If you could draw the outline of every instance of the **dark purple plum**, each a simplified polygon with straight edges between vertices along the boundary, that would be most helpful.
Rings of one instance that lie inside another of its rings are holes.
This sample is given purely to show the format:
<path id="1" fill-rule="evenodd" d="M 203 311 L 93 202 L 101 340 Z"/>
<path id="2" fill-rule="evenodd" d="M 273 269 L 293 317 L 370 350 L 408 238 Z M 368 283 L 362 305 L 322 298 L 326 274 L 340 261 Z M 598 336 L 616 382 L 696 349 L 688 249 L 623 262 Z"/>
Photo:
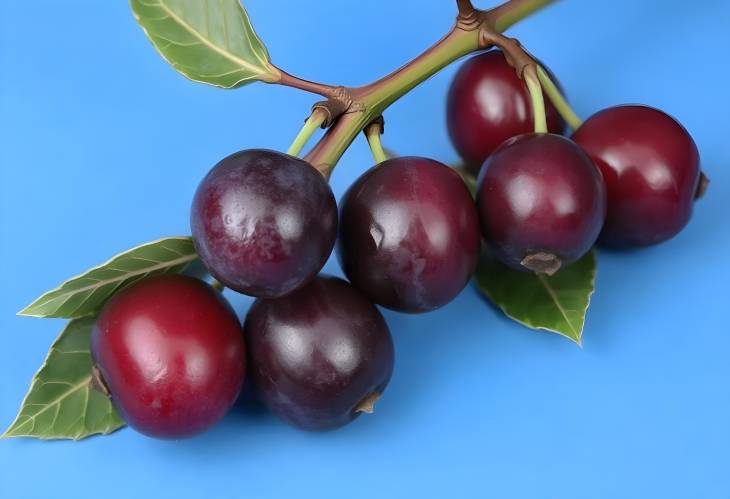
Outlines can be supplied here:
<path id="1" fill-rule="evenodd" d="M 349 189 L 341 201 L 341 220 L 338 253 L 343 270 L 352 283 L 372 300 L 388 308 L 408 312 L 424 312 L 440 307 L 452 300 L 468 283 L 477 263 L 480 246 L 479 223 L 473 200 L 464 182 L 454 170 L 436 161 L 418 157 L 401 157 L 385 161 L 367 171 Z"/>
<path id="2" fill-rule="evenodd" d="M 388 327 L 379 311 L 366 297 L 342 279 L 320 275 L 304 287 L 286 296 L 274 299 L 257 299 L 246 317 L 244 328 L 247 338 L 250 377 L 264 404 L 285 421 L 300 428 L 315 430 L 335 428 L 347 424 L 363 412 L 372 412 L 373 403 L 383 392 L 391 377 L 394 361 L 393 343 Z"/>
<path id="3" fill-rule="evenodd" d="M 248 295 L 270 298 L 285 295 L 303 285 L 314 277 L 325 263 L 334 246 L 337 230 L 337 211 L 335 198 L 324 177 L 307 162 L 285 154 L 273 151 L 252 149 L 239 152 L 225 158 L 215 166 L 202 181 L 195 194 L 191 212 L 191 225 L 195 246 L 203 262 L 212 275 L 227 287 Z"/>
<path id="4" fill-rule="evenodd" d="M 662 111 L 647 106 L 627 105 L 605 109 L 592 116 L 574 133 L 573 138 L 592 158 L 601 171 L 607 187 L 608 203 L 607 218 L 598 242 L 607 246 L 623 248 L 653 245 L 669 239 L 681 231 L 689 221 L 701 176 L 699 156 L 697 146 L 685 128 L 673 118 Z"/>
<path id="5" fill-rule="evenodd" d="M 591 249 L 597 238 L 605 218 L 606 200 L 605 188 L 599 171 L 584 151 L 568 138 L 552 134 L 525 134 L 508 140 L 489 157 L 482 168 L 477 191 L 477 201 L 483 237 L 497 258 L 511 267 L 522 270 L 531 270 L 550 274 L 578 259 Z"/>

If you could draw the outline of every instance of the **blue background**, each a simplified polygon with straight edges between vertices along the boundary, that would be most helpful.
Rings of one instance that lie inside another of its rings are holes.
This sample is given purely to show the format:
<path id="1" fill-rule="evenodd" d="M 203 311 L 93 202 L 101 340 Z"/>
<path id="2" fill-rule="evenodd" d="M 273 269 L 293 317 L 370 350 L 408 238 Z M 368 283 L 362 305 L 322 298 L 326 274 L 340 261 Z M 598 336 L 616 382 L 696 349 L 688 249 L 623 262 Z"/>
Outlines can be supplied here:
<path id="1" fill-rule="evenodd" d="M 70 497 L 364 497 L 730 498 L 730 329 L 727 324 L 730 170 L 728 150 L 730 1 L 563 1 L 511 30 L 558 75 L 581 116 L 615 103 L 640 102 L 660 107 L 679 118 L 694 135 L 713 184 L 686 231 L 659 247 L 628 253 L 601 252 L 597 291 L 587 319 L 583 349 L 558 336 L 516 326 L 484 303 L 472 287 L 444 309 L 420 317 L 385 312 L 395 338 L 398 359 L 394 377 L 375 414 L 336 432 L 310 434 L 289 428 L 260 409 L 243 404 L 208 434 L 184 442 L 155 441 L 128 430 L 78 443 L 0 440 L 0 498 Z M 310 95 L 261 83 L 230 92 L 191 83 L 167 67 L 145 39 L 124 1 L 2 1 L 0 10 L 0 258 L 3 268 L 0 292 L 0 425 L 9 425 L 33 375 L 63 322 L 14 317 L 14 313 L 46 289 L 122 250 L 163 235 L 188 234 L 188 207 L 197 182 L 214 163 L 235 150 L 251 147 L 287 148 L 314 99 Z M 247 0 L 250 16 L 276 63 L 290 72 L 322 81 L 358 85 L 382 75 L 418 53 L 449 28 L 456 9 L 451 1 L 356 1 L 276 2 Z M 386 145 L 402 153 L 455 161 L 444 127 L 444 97 L 455 65 L 418 88 L 387 111 Z M 372 162 L 363 139 L 359 137 L 332 177 L 336 196 Z M 411 20 L 399 30 L 390 20 L 402 8 Z M 243 315 L 249 302 L 236 296 L 236 307 Z M 325 269 L 340 272 L 334 258 Z M 314 29 L 323 18 L 328 31 Z"/>

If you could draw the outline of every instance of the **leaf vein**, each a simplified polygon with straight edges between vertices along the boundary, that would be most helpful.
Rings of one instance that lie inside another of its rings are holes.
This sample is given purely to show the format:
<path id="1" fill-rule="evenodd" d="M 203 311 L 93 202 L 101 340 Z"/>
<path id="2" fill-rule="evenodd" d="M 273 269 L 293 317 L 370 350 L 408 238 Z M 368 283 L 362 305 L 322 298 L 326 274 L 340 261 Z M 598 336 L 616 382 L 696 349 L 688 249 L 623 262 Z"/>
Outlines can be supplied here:
<path id="1" fill-rule="evenodd" d="M 206 46 L 220 55 L 241 66 L 246 68 L 255 73 L 263 75 L 267 73 L 266 71 L 252 64 L 229 52 L 222 49 L 203 36 L 188 23 L 174 12 L 163 0 L 159 0 L 158 4 L 171 18 L 185 29 L 192 35 L 197 38 Z"/>

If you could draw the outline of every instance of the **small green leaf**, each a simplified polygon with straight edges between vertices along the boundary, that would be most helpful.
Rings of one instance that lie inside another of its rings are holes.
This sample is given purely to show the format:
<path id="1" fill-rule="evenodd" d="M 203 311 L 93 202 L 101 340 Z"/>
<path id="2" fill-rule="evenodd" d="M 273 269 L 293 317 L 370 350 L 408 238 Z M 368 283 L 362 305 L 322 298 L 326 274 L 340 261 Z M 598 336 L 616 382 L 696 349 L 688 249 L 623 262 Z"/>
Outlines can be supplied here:
<path id="1" fill-rule="evenodd" d="M 192 80 L 225 88 L 233 88 L 258 80 L 276 83 L 281 77 L 281 72 L 270 63 L 268 51 L 253 29 L 246 11 L 238 0 L 131 0 L 131 6 L 135 17 L 147 36 L 163 58 L 182 74 Z"/>
<path id="2" fill-rule="evenodd" d="M 77 440 L 96 434 L 108 434 L 125 425 L 107 397 L 91 387 L 92 369 L 92 361 L 89 349 L 90 336 L 95 320 L 92 316 L 69 322 L 51 347 L 44 363 L 34 377 L 30 388 L 15 420 L 1 437 L 3 438 L 27 436 L 43 439 L 70 439 Z"/>
<path id="3" fill-rule="evenodd" d="M 542 329 L 558 333 L 581 345 L 585 316 L 594 290 L 596 270 L 596 257 L 594 249 L 578 261 L 562 269 L 553 276 L 518 271 L 505 266 L 486 253 L 482 255 L 476 275 L 477 284 L 483 294 L 509 317 L 522 324 L 535 329 Z"/>
<path id="4" fill-rule="evenodd" d="M 144 244 L 120 254 L 105 263 L 67 281 L 56 288 L 44 294 L 18 313 L 23 316 L 77 318 L 96 313 L 110 296 L 120 288 L 150 275 L 180 272 L 198 257 L 190 237 L 170 237 Z"/>

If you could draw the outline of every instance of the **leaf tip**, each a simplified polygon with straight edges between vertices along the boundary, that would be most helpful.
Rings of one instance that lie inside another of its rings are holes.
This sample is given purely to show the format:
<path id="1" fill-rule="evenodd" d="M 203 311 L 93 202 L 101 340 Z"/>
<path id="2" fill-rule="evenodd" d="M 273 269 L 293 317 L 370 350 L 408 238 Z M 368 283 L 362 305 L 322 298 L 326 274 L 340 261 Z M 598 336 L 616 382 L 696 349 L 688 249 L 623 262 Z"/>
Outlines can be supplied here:
<path id="1" fill-rule="evenodd" d="M 34 304 L 30 304 L 22 309 L 16 313 L 17 316 L 28 317 L 34 317 L 38 318 L 43 317 L 43 316 L 33 311 L 34 307 Z"/>
<path id="2" fill-rule="evenodd" d="M 6 429 L 6 431 L 1 434 L 0 435 L 0 439 L 8 439 L 16 436 L 18 436 L 11 433 L 13 429 L 14 425 L 14 422 L 11 426 Z"/>

